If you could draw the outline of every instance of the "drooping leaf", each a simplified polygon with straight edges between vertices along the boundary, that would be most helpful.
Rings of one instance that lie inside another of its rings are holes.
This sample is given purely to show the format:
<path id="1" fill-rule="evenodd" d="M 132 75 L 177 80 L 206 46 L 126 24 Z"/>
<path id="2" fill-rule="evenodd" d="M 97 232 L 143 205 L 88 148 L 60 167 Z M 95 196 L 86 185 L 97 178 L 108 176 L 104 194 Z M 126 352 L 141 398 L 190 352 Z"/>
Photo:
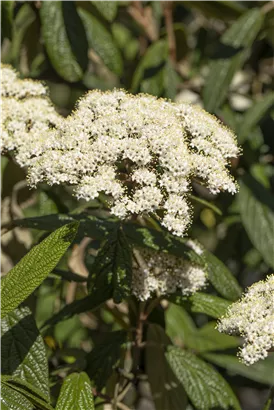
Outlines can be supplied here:
<path id="1" fill-rule="evenodd" d="M 189 297 L 190 308 L 193 313 L 203 313 L 209 316 L 216 318 L 220 318 L 226 311 L 231 302 L 227 300 L 214 295 L 212 295 L 200 292 L 197 292 Z"/>
<path id="2" fill-rule="evenodd" d="M 103 341 L 95 345 L 92 351 L 88 354 L 87 359 L 87 372 L 91 380 L 93 380 L 95 384 L 99 391 L 104 387 L 107 381 L 111 375 L 114 368 L 118 362 L 121 356 L 121 350 L 123 346 L 126 342 L 127 337 L 127 333 L 124 331 L 114 331 L 116 332 L 111 332 L 105 335 Z"/>
<path id="3" fill-rule="evenodd" d="M 233 57 L 223 58 L 214 60 L 210 66 L 210 72 L 206 79 L 205 86 L 203 90 L 203 100 L 206 109 L 211 112 L 215 112 L 225 99 L 235 73 L 241 68 L 250 53 L 250 48 L 261 28 L 263 23 L 263 16 L 259 8 L 252 8 L 240 16 L 228 29 L 221 38 L 222 44 L 234 48 L 235 50 Z M 239 48 L 243 48 L 238 51 Z"/>
<path id="4" fill-rule="evenodd" d="M 242 179 L 240 185 L 240 190 L 238 196 L 238 201 L 242 222 L 251 242 L 252 242 L 254 246 L 261 254 L 264 260 L 270 267 L 274 268 L 274 253 L 273 240 L 274 218 L 274 196 L 257 181 L 249 175 L 245 175 Z"/>
<path id="5" fill-rule="evenodd" d="M 78 13 L 74 2 L 50 1 L 48 2 L 43 2 L 40 11 L 40 15 L 42 26 L 42 33 L 48 55 L 53 66 L 59 75 L 69 82 L 76 82 L 81 79 L 86 68 L 88 60 L 87 53 L 88 46 L 84 27 Z"/>
<path id="6" fill-rule="evenodd" d="M 105 65 L 113 72 L 119 76 L 122 74 L 123 68 L 123 62 L 121 56 L 121 54 L 114 41 L 111 34 L 99 20 L 85 9 L 79 8 L 79 14 L 81 18 L 86 31 L 89 47 L 93 49 L 98 55 L 102 60 Z"/>
<path id="7" fill-rule="evenodd" d="M 10 387 L 4 383 L 1 383 L 1 409 L 4 410 L 34 410 L 35 408 L 33 404 L 25 397 L 21 394 Z"/>
<path id="8" fill-rule="evenodd" d="M 145 352 L 145 366 L 155 406 L 159 410 L 184 410 L 187 405 L 187 399 L 185 391 L 183 387 L 179 382 L 170 367 L 166 359 L 165 354 L 164 347 L 170 343 L 170 340 L 161 326 L 154 324 L 149 324 L 146 339 L 147 344 Z M 157 371 L 155 371 L 155 366 L 157 363 Z"/>
<path id="9" fill-rule="evenodd" d="M 73 373 L 66 377 L 63 383 L 57 403 L 56 410 L 83 410 L 85 409 L 94 410 L 94 405 L 93 394 L 92 394 L 90 381 L 88 375 L 84 372 L 79 373 Z"/>
<path id="10" fill-rule="evenodd" d="M 118 9 L 118 2 L 116 1 L 92 1 L 92 4 L 97 8 L 100 13 L 106 20 L 110 22 L 114 20 L 116 16 Z"/>
<path id="11" fill-rule="evenodd" d="M 185 346 L 199 352 L 223 350 L 224 349 L 237 347 L 239 344 L 239 340 L 235 337 L 222 334 L 215 329 L 216 325 L 216 322 L 210 322 L 198 329 L 190 316 L 181 306 L 171 305 L 166 312 L 166 330 L 168 335 L 176 345 Z"/>
<path id="12" fill-rule="evenodd" d="M 91 292 L 98 292 L 109 287 L 113 289 L 113 299 L 115 303 L 120 303 L 123 299 L 130 295 L 131 288 L 132 266 L 132 261 L 131 250 L 126 237 L 121 226 L 117 228 L 109 236 L 106 242 L 99 252 L 95 259 L 94 263 L 91 268 L 90 275 L 88 279 L 88 287 Z"/>
<path id="13" fill-rule="evenodd" d="M 260 383 L 272 385 L 274 382 L 274 356 L 272 355 L 265 359 L 259 361 L 251 366 L 247 366 L 243 363 L 241 363 L 237 357 L 229 355 L 223 354 L 208 353 L 204 353 L 203 356 L 205 359 L 220 367 L 227 369 L 228 372 L 233 375 L 240 375 Z"/>
<path id="14" fill-rule="evenodd" d="M 12 36 L 13 20 L 13 13 L 15 2 L 13 1 L 2 1 L 1 4 L 1 17 L 2 22 L 1 29 L 1 35 L 2 39 L 6 37 L 7 38 L 11 40 Z"/>
<path id="15" fill-rule="evenodd" d="M 208 274 L 208 278 L 209 280 L 220 295 L 229 300 L 234 301 L 240 298 L 242 290 L 236 279 L 222 261 L 217 258 L 216 256 L 205 250 L 203 256 L 207 264 Z"/>
<path id="16" fill-rule="evenodd" d="M 49 402 L 48 367 L 47 359 L 43 340 L 37 328 L 33 317 L 28 307 L 17 308 L 14 312 L 8 314 L 2 321 L 1 328 L 2 335 L 1 340 L 1 346 L 2 374 L 16 377 L 32 385 L 35 392 L 40 391 L 40 396 L 45 402 Z"/>
<path id="17" fill-rule="evenodd" d="M 254 103 L 246 112 L 243 117 L 239 127 L 237 130 L 237 134 L 241 140 L 242 143 L 248 136 L 254 128 L 274 105 L 274 93 L 270 93 L 265 95 L 262 99 Z"/>
<path id="18" fill-rule="evenodd" d="M 236 410 L 241 410 L 240 405 L 232 390 L 223 377 L 211 366 L 206 363 L 202 360 L 191 353 L 173 346 L 168 346 L 166 354 L 167 359 L 171 367 L 178 379 L 184 387 L 191 401 L 198 410 L 209 410 L 215 407 L 220 408 L 228 409 L 231 407 Z"/>
<path id="19" fill-rule="evenodd" d="M 20 260 L 18 264 L 2 279 L 1 288 L 2 295 L 1 302 L 1 317 L 3 317 L 12 311 L 32 293 L 42 282 L 57 264 L 60 259 L 66 251 L 69 246 L 72 242 L 78 229 L 78 223 L 76 222 L 64 226 L 55 231 L 39 244 L 32 248 L 30 252 Z"/>

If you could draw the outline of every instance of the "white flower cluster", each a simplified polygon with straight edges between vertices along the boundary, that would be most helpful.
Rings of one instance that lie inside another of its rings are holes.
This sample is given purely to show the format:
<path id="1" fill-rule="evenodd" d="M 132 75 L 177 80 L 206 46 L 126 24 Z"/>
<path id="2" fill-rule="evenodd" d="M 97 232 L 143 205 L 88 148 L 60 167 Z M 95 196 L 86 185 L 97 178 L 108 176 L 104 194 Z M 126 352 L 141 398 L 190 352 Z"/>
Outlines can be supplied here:
<path id="1" fill-rule="evenodd" d="M 138 299 L 143 301 L 147 300 L 152 296 L 168 295 L 178 291 L 185 296 L 193 294 L 205 286 L 206 282 L 206 272 L 202 267 L 189 261 L 164 252 L 160 252 L 144 248 L 136 248 L 133 252 L 134 256 L 132 284 L 132 292 Z"/>
<path id="2" fill-rule="evenodd" d="M 244 339 L 244 343 L 243 347 L 240 351 L 239 355 L 246 365 L 250 365 L 256 362 L 260 359 L 264 359 L 268 356 L 268 351 L 274 347 L 274 274 L 271 274 L 265 281 L 261 281 L 254 284 L 249 288 L 240 301 L 232 304 L 224 317 L 219 320 L 218 327 L 218 331 L 233 334 L 240 334 Z"/>
<path id="3" fill-rule="evenodd" d="M 163 226 L 175 234 L 182 236 L 190 223 L 192 214 L 188 198 L 192 180 L 196 179 L 209 188 L 213 194 L 221 191 L 236 192 L 237 186 L 228 171 L 229 158 L 237 156 L 239 152 L 234 135 L 215 118 L 201 109 L 187 104 L 174 104 L 166 100 L 147 95 L 131 95 L 122 90 L 107 92 L 93 91 L 86 94 L 79 102 L 77 109 L 68 118 L 61 121 L 46 99 L 39 98 L 39 103 L 29 99 L 21 101 L 15 91 L 9 93 L 8 89 L 13 87 L 13 83 L 18 82 L 12 70 L 13 81 L 6 81 L 7 73 L 3 76 L 5 95 L 17 95 L 17 99 L 11 102 L 8 98 L 3 99 L 4 111 L 4 147 L 18 150 L 17 159 L 21 165 L 29 166 L 29 180 L 32 187 L 43 180 L 51 185 L 63 183 L 73 185 L 76 197 L 88 200 L 95 198 L 102 192 L 112 197 L 111 212 L 119 218 L 125 218 L 132 214 L 158 212 Z M 25 93 L 20 91 L 20 98 L 31 95 L 34 99 L 35 82 L 32 89 L 28 84 Z M 30 112 L 33 107 L 32 118 L 26 121 Z M 7 116 L 12 113 L 13 119 Z"/>
<path id="4" fill-rule="evenodd" d="M 39 155 L 42 151 L 38 147 L 45 142 L 52 131 L 63 118 L 58 115 L 47 96 L 47 90 L 42 83 L 31 80 L 22 80 L 18 78 L 16 72 L 8 66 L 1 66 L 1 98 L 2 102 L 1 123 L 2 134 L 1 143 L 1 151 L 14 151 L 16 161 L 22 166 L 28 166 L 31 157 Z"/>

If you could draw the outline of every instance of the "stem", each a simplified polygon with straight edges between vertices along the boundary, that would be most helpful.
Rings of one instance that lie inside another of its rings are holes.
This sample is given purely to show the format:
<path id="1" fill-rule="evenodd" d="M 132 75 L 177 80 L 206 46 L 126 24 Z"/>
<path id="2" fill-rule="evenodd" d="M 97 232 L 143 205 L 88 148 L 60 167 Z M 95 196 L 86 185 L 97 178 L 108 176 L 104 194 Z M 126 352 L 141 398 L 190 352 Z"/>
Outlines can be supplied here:
<path id="1" fill-rule="evenodd" d="M 176 63 L 176 41 L 173 28 L 173 1 L 167 1 L 163 2 L 163 7 L 165 22 L 166 29 L 167 33 L 168 43 L 169 52 L 170 60 L 174 63 Z"/>

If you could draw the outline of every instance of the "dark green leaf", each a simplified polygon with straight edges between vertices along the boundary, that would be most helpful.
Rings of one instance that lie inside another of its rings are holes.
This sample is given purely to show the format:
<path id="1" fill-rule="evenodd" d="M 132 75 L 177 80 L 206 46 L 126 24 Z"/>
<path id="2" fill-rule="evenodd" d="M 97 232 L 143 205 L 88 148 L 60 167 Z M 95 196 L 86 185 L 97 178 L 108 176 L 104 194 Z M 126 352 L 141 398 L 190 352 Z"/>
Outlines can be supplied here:
<path id="1" fill-rule="evenodd" d="M 139 43 L 137 38 L 133 35 L 132 31 L 125 26 L 117 22 L 116 22 L 112 24 L 112 32 L 115 43 L 119 48 L 123 54 L 125 58 L 125 59 L 130 61 L 134 59 L 139 49 Z"/>
<path id="2" fill-rule="evenodd" d="M 7 385 L 5 383 L 1 383 L 1 409 L 4 410 L 34 410 L 34 406 L 28 399 L 18 392 L 13 389 L 12 389 Z"/>
<path id="3" fill-rule="evenodd" d="M 33 317 L 30 310 L 26 307 L 16 309 L 14 312 L 8 314 L 2 321 L 2 334 L 1 343 L 2 347 L 1 351 L 2 359 L 2 374 L 13 376 L 19 378 L 33 386 L 35 392 L 40 391 L 39 397 L 48 403 L 49 399 L 48 374 L 48 367 L 45 349 L 43 340 L 37 328 Z"/>
<path id="4" fill-rule="evenodd" d="M 218 366 L 222 367 L 228 370 L 229 373 L 233 375 L 240 375 L 260 383 L 272 385 L 274 382 L 274 355 L 270 356 L 264 360 L 259 361 L 251 366 L 247 366 L 243 363 L 241 363 L 237 357 L 223 354 L 206 353 L 202 356 L 207 360 Z"/>
<path id="5" fill-rule="evenodd" d="M 118 2 L 116 1 L 92 1 L 92 4 L 97 8 L 100 13 L 106 20 L 110 22 L 113 21 L 116 16 L 118 9 Z"/>
<path id="6" fill-rule="evenodd" d="M 169 296 L 169 300 L 174 303 L 190 309 L 194 313 L 203 313 L 209 316 L 216 318 L 220 318 L 226 311 L 231 302 L 227 300 L 214 295 L 212 295 L 200 292 L 198 292 L 188 297 L 184 297 L 181 295 L 177 295 L 175 294 L 170 297 Z"/>
<path id="7" fill-rule="evenodd" d="M 229 20 L 234 19 L 240 16 L 245 10 L 245 8 L 237 2 L 227 1 L 182 1 L 183 5 L 189 8 L 196 8 L 200 11 L 205 15 L 212 18 L 218 18 L 222 20 Z"/>
<path id="8" fill-rule="evenodd" d="M 32 293 L 43 281 L 56 265 L 74 239 L 78 226 L 78 222 L 74 222 L 64 226 L 55 231 L 39 244 L 32 248 L 30 252 L 20 260 L 20 261 L 2 280 L 1 289 L 2 294 L 1 303 L 1 317 L 12 311 Z"/>
<path id="9" fill-rule="evenodd" d="M 87 359 L 88 364 L 87 367 L 87 372 L 90 378 L 90 379 L 94 381 L 96 386 L 99 391 L 104 387 L 107 381 L 111 375 L 114 367 L 116 366 L 121 356 L 121 349 L 126 342 L 127 338 L 127 333 L 124 331 L 115 331 L 105 335 L 103 341 L 100 343 L 96 344 L 92 351 L 88 354 Z"/>
<path id="10" fill-rule="evenodd" d="M 265 261 L 270 267 L 274 268 L 274 253 L 273 240 L 274 218 L 274 199 L 273 195 L 251 176 L 245 175 L 242 179 L 238 196 L 238 201 L 242 222 L 249 237 L 249 238 L 255 247 L 261 254 Z"/>
<path id="11" fill-rule="evenodd" d="M 120 303 L 122 300 L 130 295 L 131 288 L 132 266 L 132 261 L 131 250 L 121 226 L 117 228 L 109 236 L 106 242 L 96 257 L 93 266 L 92 264 L 90 275 L 88 279 L 88 287 L 91 292 L 99 292 L 109 287 L 113 289 L 113 299 L 115 303 Z"/>
<path id="12" fill-rule="evenodd" d="M 86 282 L 87 280 L 87 278 L 80 275 L 72 272 L 70 271 L 66 271 L 59 269 L 55 268 L 52 273 L 56 275 L 61 277 L 63 279 L 68 281 L 81 282 Z"/>
<path id="13" fill-rule="evenodd" d="M 42 26 L 42 33 L 48 55 L 53 66 L 59 75 L 67 81 L 72 82 L 79 81 L 82 77 L 88 61 L 87 52 L 88 46 L 84 28 L 81 20 L 77 12 L 74 2 L 51 1 L 47 2 L 43 2 L 40 10 L 40 14 Z"/>
<path id="14" fill-rule="evenodd" d="M 231 407 L 236 410 L 240 410 L 241 409 L 237 399 L 230 387 L 218 372 L 212 367 L 191 353 L 173 346 L 168 346 L 166 354 L 167 359 L 171 367 L 178 379 L 184 387 L 191 401 L 197 409 L 205 410 L 209 410 L 215 407 L 227 409 Z"/>
<path id="15" fill-rule="evenodd" d="M 263 16 L 259 8 L 254 8 L 247 11 L 237 20 L 233 24 L 224 34 L 221 39 L 222 43 L 231 47 L 237 48 L 244 47 L 244 50 L 237 53 L 231 58 L 223 59 L 218 59 L 211 64 L 209 75 L 208 75 L 203 92 L 203 98 L 206 109 L 211 112 L 215 112 L 225 99 L 235 73 L 240 69 L 244 62 L 248 57 L 250 53 L 250 48 L 261 28 L 263 23 Z"/>
<path id="16" fill-rule="evenodd" d="M 177 379 L 170 367 L 165 357 L 164 346 L 170 344 L 170 340 L 165 333 L 161 326 L 154 324 L 149 324 L 146 339 L 145 361 L 146 371 L 156 409 L 159 410 L 183 410 L 186 408 L 187 402 L 186 394 L 182 386 Z M 157 363 L 157 371 L 155 371 L 155 366 Z"/>
<path id="17" fill-rule="evenodd" d="M 113 40 L 112 35 L 98 19 L 86 10 L 79 8 L 79 14 L 81 18 L 86 31 L 89 47 L 93 49 L 99 56 L 107 67 L 116 74 L 120 76 L 123 70 L 123 63 L 120 52 Z"/>
<path id="18" fill-rule="evenodd" d="M 200 329 L 196 328 L 195 324 L 192 319 L 183 308 L 172 304 L 167 310 L 166 313 L 167 334 L 171 337 L 174 343 L 180 346 L 185 346 L 200 352 L 219 350 L 236 347 L 239 345 L 238 338 L 222 334 L 215 329 L 216 325 L 216 322 L 209 322 Z"/>
<path id="19" fill-rule="evenodd" d="M 1 4 L 1 19 L 2 23 L 1 30 L 1 35 L 2 39 L 6 37 L 7 38 L 11 40 L 12 36 L 13 22 L 13 13 L 15 2 L 13 1 L 2 1 Z"/>
<path id="20" fill-rule="evenodd" d="M 246 112 L 243 117 L 237 132 L 242 143 L 244 140 L 256 126 L 266 114 L 274 105 L 274 93 L 270 93 L 265 95 L 262 99 L 254 103 Z"/>
<path id="21" fill-rule="evenodd" d="M 90 410 L 94 410 L 94 402 L 89 378 L 85 372 L 79 373 L 73 373 L 66 377 L 63 383 L 57 403 L 56 410 L 82 410 L 86 409 Z"/>
<path id="22" fill-rule="evenodd" d="M 203 256 L 207 264 L 208 272 L 208 278 L 214 287 L 218 292 L 221 295 L 226 299 L 234 301 L 240 298 L 242 290 L 236 279 L 222 261 L 221 261 L 215 256 L 208 251 L 204 250 Z"/>

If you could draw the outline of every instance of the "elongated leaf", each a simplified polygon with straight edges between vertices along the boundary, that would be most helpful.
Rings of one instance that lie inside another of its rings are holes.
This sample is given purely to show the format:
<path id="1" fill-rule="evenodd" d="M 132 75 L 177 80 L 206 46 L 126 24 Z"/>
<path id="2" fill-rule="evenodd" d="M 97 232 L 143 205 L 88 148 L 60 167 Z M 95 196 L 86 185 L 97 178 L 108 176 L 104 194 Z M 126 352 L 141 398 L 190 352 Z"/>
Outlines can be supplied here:
<path id="1" fill-rule="evenodd" d="M 91 311 L 99 307 L 104 302 L 112 297 L 112 288 L 105 289 L 101 288 L 99 292 L 89 295 L 84 298 L 75 301 L 65 306 L 57 313 L 48 319 L 41 327 L 42 329 L 49 326 L 53 326 L 59 322 L 70 318 L 76 314 L 79 314 L 87 311 Z"/>
<path id="2" fill-rule="evenodd" d="M 200 352 L 221 350 L 236 347 L 240 344 L 238 338 L 222 334 L 215 329 L 216 325 L 216 322 L 210 322 L 198 329 L 192 319 L 183 308 L 173 305 L 172 304 L 166 312 L 166 322 L 167 326 L 166 330 L 168 335 L 170 336 L 174 343 L 180 346 L 185 346 Z"/>
<path id="3" fill-rule="evenodd" d="M 170 344 L 170 340 L 165 333 L 161 326 L 154 324 L 149 324 L 146 340 L 147 346 L 145 352 L 145 364 L 153 399 L 157 410 L 184 410 L 187 405 L 187 398 L 183 386 L 178 381 L 170 367 L 165 357 L 164 346 Z M 157 371 L 155 371 L 155 366 L 157 363 Z"/>
<path id="4" fill-rule="evenodd" d="M 93 266 L 92 264 L 90 275 L 88 281 L 89 290 L 92 292 L 99 292 L 102 288 L 104 289 L 109 287 L 113 289 L 113 298 L 115 303 L 119 303 L 130 294 L 131 287 L 132 267 L 132 262 L 131 251 L 125 235 L 122 228 L 120 227 L 111 234 L 105 244 L 96 257 Z"/>
<path id="5" fill-rule="evenodd" d="M 65 378 L 61 390 L 56 406 L 56 410 L 83 410 L 85 409 L 94 410 L 94 402 L 89 378 L 85 372 L 79 373 L 73 373 Z"/>
<path id="6" fill-rule="evenodd" d="M 168 49 L 166 40 L 158 40 L 149 47 L 136 68 L 132 82 L 132 92 L 135 93 L 139 91 L 145 92 L 149 92 L 153 94 L 157 91 L 157 95 L 161 95 L 163 88 L 163 84 L 161 84 L 162 79 L 162 68 L 165 66 Z M 158 73 L 158 77 L 154 78 L 156 73 Z M 143 83 L 141 88 L 141 82 Z"/>
<path id="7" fill-rule="evenodd" d="M 264 360 L 259 361 L 251 366 L 247 366 L 239 361 L 237 357 L 229 355 L 222 354 L 208 353 L 204 353 L 203 356 L 205 359 L 220 367 L 227 369 L 231 374 L 240 375 L 260 383 L 272 385 L 274 382 L 274 355 L 270 356 Z"/>
<path id="8" fill-rule="evenodd" d="M 241 409 L 237 399 L 230 387 L 218 372 L 212 367 L 191 353 L 173 346 L 168 346 L 166 354 L 167 359 L 171 367 L 178 379 L 184 387 L 191 401 L 197 409 L 205 410 L 209 410 L 215 407 L 227 409 L 231 407 L 236 410 L 240 410 Z"/>
<path id="9" fill-rule="evenodd" d="M 239 17 L 224 34 L 221 39 L 222 43 L 236 49 L 244 47 L 243 51 L 240 51 L 231 58 L 223 59 L 218 59 L 211 64 L 210 68 L 210 72 L 207 78 L 203 92 L 203 98 L 205 107 L 208 111 L 215 112 L 225 99 L 230 85 L 234 75 L 242 66 L 250 53 L 250 48 L 261 28 L 263 23 L 263 17 L 259 8 L 252 8 Z"/>
<path id="10" fill-rule="evenodd" d="M 78 223 L 72 223 L 60 228 L 54 232 L 38 245 L 32 248 L 32 250 L 24 257 L 20 261 L 4 278 L 1 285 L 2 298 L 1 299 L 1 317 L 12 311 L 32 293 L 43 281 L 56 265 L 74 239 L 76 233 L 78 228 Z"/>
<path id="11" fill-rule="evenodd" d="M 175 304 L 181 306 L 194 313 L 203 313 L 207 315 L 215 318 L 219 318 L 225 313 L 227 308 L 232 302 L 214 295 L 212 295 L 200 292 L 196 292 L 196 293 L 190 296 L 191 297 L 187 297 L 180 295 L 174 294 L 169 297 L 170 301 Z"/>
<path id="12" fill-rule="evenodd" d="M 261 254 L 266 263 L 271 267 L 274 268 L 274 251 L 273 242 L 274 220 L 274 197 L 257 181 L 252 177 L 246 174 L 242 179 L 240 186 L 240 191 L 238 197 L 238 201 L 242 222 L 249 237 L 249 238 L 255 247 Z"/>
<path id="13" fill-rule="evenodd" d="M 241 122 L 237 133 L 243 142 L 244 140 L 265 115 L 272 108 L 274 104 L 274 93 L 269 93 L 264 96 L 261 100 L 254 103 L 247 111 L 244 115 Z"/>
<path id="14" fill-rule="evenodd" d="M 204 16 L 205 15 L 212 18 L 218 18 L 222 20 L 229 20 L 234 19 L 240 16 L 245 10 L 245 8 L 237 2 L 225 1 L 207 1 L 209 2 L 201 1 L 182 1 L 183 5 L 189 8 L 195 8 L 202 12 Z"/>
<path id="15" fill-rule="evenodd" d="M 203 255 L 207 263 L 208 272 L 208 276 L 209 280 L 217 291 L 225 298 L 229 300 L 234 301 L 240 298 L 242 290 L 236 279 L 222 261 L 221 261 L 215 256 L 208 251 L 204 251 Z"/>
<path id="16" fill-rule="evenodd" d="M 6 37 L 10 39 L 11 41 L 12 35 L 13 17 L 13 13 L 15 2 L 13 1 L 2 1 L 1 4 L 1 15 L 2 19 L 1 33 L 2 39 Z"/>
<path id="17" fill-rule="evenodd" d="M 18 392 L 14 390 L 5 384 L 1 382 L 1 409 L 4 410 L 34 410 L 34 406 L 28 399 Z"/>
<path id="18" fill-rule="evenodd" d="M 59 269 L 55 268 L 53 271 L 53 275 L 54 274 L 65 280 L 69 281 L 80 282 L 86 282 L 87 280 L 87 278 L 75 273 L 70 271 L 66 271 Z"/>
<path id="19" fill-rule="evenodd" d="M 89 47 L 93 49 L 99 56 L 107 67 L 117 75 L 121 75 L 123 70 L 123 63 L 120 52 L 115 43 L 113 39 L 111 34 L 99 20 L 94 16 L 86 10 L 79 8 L 79 14 L 81 18 L 86 31 Z"/>
<path id="20" fill-rule="evenodd" d="M 92 1 L 92 3 L 98 10 L 105 19 L 110 22 L 113 21 L 117 13 L 118 9 L 118 2 L 116 1 Z"/>
<path id="21" fill-rule="evenodd" d="M 1 342 L 2 374 L 13 376 L 21 379 L 34 386 L 33 388 L 36 392 L 40 390 L 40 396 L 44 401 L 49 402 L 48 371 L 48 365 L 43 340 L 37 328 L 33 317 L 30 310 L 26 307 L 16 309 L 14 312 L 8 314 L 2 321 L 1 327 L 2 335 Z"/>
<path id="22" fill-rule="evenodd" d="M 271 388 L 266 402 L 263 408 L 263 410 L 271 410 L 271 404 L 273 403 L 274 397 L 274 388 L 272 385 L 272 388 Z"/>
<path id="23" fill-rule="evenodd" d="M 43 2 L 40 11 L 40 15 L 42 26 L 42 33 L 48 55 L 53 66 L 59 75 L 67 81 L 72 82 L 79 81 L 82 77 L 88 61 L 87 56 L 87 41 L 84 28 L 77 12 L 74 2 L 50 1 L 48 2 Z"/>
<path id="24" fill-rule="evenodd" d="M 104 340 L 100 343 L 96 344 L 92 351 L 88 354 L 87 359 L 87 372 L 91 380 L 93 380 L 95 384 L 99 391 L 104 387 L 107 381 L 111 375 L 114 367 L 116 366 L 121 356 L 121 350 L 126 341 L 127 337 L 127 333 L 124 331 L 114 331 L 116 332 L 111 332 L 104 336 Z"/>

